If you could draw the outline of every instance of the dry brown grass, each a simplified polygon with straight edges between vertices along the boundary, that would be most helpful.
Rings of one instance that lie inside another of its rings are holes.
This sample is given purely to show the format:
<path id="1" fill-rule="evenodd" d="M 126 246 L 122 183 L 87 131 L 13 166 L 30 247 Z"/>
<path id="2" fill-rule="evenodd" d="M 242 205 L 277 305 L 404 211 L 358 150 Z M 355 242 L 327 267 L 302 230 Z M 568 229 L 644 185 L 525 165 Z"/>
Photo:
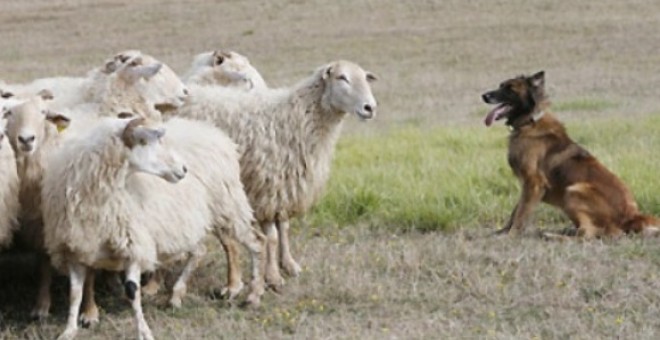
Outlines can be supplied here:
<path id="1" fill-rule="evenodd" d="M 81 75 L 116 51 L 136 47 L 165 61 L 176 70 L 184 71 L 195 53 L 220 47 L 234 49 L 248 56 L 271 85 L 288 85 L 327 61 L 342 58 L 354 60 L 382 77 L 373 89 L 381 107 L 377 121 L 362 125 L 349 117 L 348 133 L 377 133 L 401 125 L 480 124 L 485 109 L 478 98 L 482 92 L 512 75 L 546 69 L 551 96 L 563 112 L 562 119 L 593 117 L 600 115 L 642 115 L 658 111 L 657 90 L 660 86 L 660 45 L 657 35 L 660 25 L 660 2 L 649 0 L 617 1 L 511 1 L 461 0 L 395 1 L 391 0 L 233 1 L 26 0 L 0 2 L 0 78 L 12 83 L 51 75 Z M 367 338 L 570 338 L 587 339 L 619 337 L 629 339 L 654 338 L 660 329 L 658 318 L 658 244 L 629 238 L 618 242 L 564 243 L 545 242 L 531 235 L 518 240 L 485 237 L 486 231 L 393 234 L 374 226 L 347 226 L 342 229 L 295 228 L 294 252 L 307 268 L 300 278 L 288 280 L 284 295 L 267 294 L 260 309 L 246 312 L 214 298 L 213 292 L 223 283 L 224 262 L 216 244 L 194 279 L 191 292 L 180 311 L 162 307 L 162 296 L 146 302 L 146 315 L 157 337 L 166 339 L 221 338 Z M 0 338 L 52 338 L 64 327 L 67 288 L 61 279 L 56 286 L 53 318 L 41 325 L 26 321 L 34 287 L 28 263 L 12 255 L 0 264 Z M 80 339 L 133 338 L 134 330 L 129 305 L 111 293 L 101 294 L 101 324 L 95 329 L 81 332 Z"/>

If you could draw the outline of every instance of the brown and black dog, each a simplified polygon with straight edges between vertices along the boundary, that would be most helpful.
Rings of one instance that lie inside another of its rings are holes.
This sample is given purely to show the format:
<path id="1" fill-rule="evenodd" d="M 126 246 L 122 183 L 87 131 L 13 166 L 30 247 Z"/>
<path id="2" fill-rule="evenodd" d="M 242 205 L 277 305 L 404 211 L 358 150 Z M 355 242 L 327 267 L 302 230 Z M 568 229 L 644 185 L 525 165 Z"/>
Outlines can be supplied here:
<path id="1" fill-rule="evenodd" d="M 485 103 L 498 105 L 485 117 L 485 125 L 490 126 L 495 120 L 506 119 L 506 123 L 511 129 L 508 152 L 508 162 L 522 186 L 522 192 L 508 222 L 498 233 L 520 233 L 525 227 L 534 208 L 542 201 L 559 208 L 567 215 L 577 228 L 577 235 L 587 238 L 606 236 L 613 237 L 632 232 L 654 235 L 660 231 L 660 219 L 641 214 L 632 194 L 623 182 L 607 169 L 590 153 L 570 139 L 563 126 L 549 111 L 549 103 L 544 92 L 544 71 L 528 76 L 521 76 L 504 81 L 499 88 L 481 95 Z"/>

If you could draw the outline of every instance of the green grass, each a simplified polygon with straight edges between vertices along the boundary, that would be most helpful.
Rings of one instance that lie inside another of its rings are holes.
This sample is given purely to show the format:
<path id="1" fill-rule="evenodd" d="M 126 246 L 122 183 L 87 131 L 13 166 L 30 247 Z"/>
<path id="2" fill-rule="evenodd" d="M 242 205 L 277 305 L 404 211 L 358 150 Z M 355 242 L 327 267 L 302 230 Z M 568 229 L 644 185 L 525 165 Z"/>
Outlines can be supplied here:
<path id="1" fill-rule="evenodd" d="M 560 101 L 553 105 L 553 109 L 557 112 L 570 111 L 590 111 L 595 112 L 602 111 L 608 109 L 615 108 L 619 105 L 614 102 L 601 99 L 593 98 L 580 98 L 575 100 L 567 101 Z"/>
<path id="2" fill-rule="evenodd" d="M 350 225 L 365 223 L 379 227 L 424 230 L 448 230 L 504 223 L 520 192 L 518 185 L 506 161 L 508 131 L 502 125 L 489 128 L 479 127 L 450 127 L 430 128 L 406 127 L 370 136 L 347 136 L 340 141 L 325 197 L 313 211 L 310 220 L 319 225 Z M 568 125 L 569 135 L 589 150 L 631 187 L 642 209 L 651 213 L 660 214 L 660 184 L 657 180 L 657 172 L 660 168 L 657 153 L 660 148 L 660 116 L 651 116 L 640 120 L 610 119 L 591 122 L 574 122 Z M 536 215 L 537 224 L 563 222 L 563 217 L 553 209 L 543 207 Z"/>

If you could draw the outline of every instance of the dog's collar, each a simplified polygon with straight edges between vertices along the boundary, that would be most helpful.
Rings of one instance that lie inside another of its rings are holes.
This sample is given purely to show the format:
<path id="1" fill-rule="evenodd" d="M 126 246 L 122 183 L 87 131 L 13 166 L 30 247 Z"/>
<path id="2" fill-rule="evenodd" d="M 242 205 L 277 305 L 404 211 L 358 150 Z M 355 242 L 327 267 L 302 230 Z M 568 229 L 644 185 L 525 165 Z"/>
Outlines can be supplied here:
<path id="1" fill-rule="evenodd" d="M 545 110 L 541 110 L 524 119 L 515 121 L 510 124 L 507 124 L 511 130 L 514 130 L 519 129 L 527 125 L 534 124 L 540 120 L 545 114 Z"/>

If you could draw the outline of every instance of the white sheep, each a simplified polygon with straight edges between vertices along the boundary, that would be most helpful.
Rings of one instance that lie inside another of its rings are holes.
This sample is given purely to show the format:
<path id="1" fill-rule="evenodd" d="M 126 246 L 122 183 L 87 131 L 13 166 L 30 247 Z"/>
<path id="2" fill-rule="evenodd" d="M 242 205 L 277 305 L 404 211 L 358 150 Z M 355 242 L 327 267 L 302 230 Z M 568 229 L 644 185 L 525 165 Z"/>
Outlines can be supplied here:
<path id="1" fill-rule="evenodd" d="M 142 80 L 140 85 L 135 85 L 140 87 L 147 100 L 163 108 L 182 106 L 187 94 L 187 89 L 173 70 L 153 57 L 136 50 L 128 50 L 116 54 L 104 62 L 103 66 L 95 68 L 88 72 L 86 77 L 55 77 L 38 79 L 26 84 L 6 84 L 2 86 L 4 91 L 22 96 L 35 94 L 43 89 L 48 89 L 55 96 L 49 106 L 52 110 L 60 110 L 74 107 L 87 103 L 100 103 L 106 95 L 107 83 L 106 78 L 111 75 L 124 64 L 137 60 L 144 66 L 160 66 L 159 71 L 152 77 Z"/>
<path id="2" fill-rule="evenodd" d="M 246 90 L 258 90 L 267 88 L 266 82 L 261 75 L 251 64 L 248 58 L 234 51 L 226 51 L 216 50 L 216 51 L 201 53 L 195 57 L 190 68 L 182 78 L 186 84 L 209 85 L 215 85 Z"/>
<path id="3" fill-rule="evenodd" d="M 147 126 L 144 119 L 108 119 L 103 120 L 86 134 L 69 141 L 50 158 L 49 170 L 44 180 L 45 243 L 54 265 L 69 274 L 71 282 L 70 309 L 67 327 L 61 338 L 72 338 L 77 330 L 78 309 L 82 299 L 83 284 L 88 268 L 127 271 L 125 289 L 134 309 L 140 338 L 152 339 L 151 332 L 142 314 L 139 281 L 141 272 L 155 270 L 159 265 L 187 253 L 192 255 L 174 288 L 171 302 L 176 306 L 185 290 L 187 280 L 202 254 L 200 244 L 208 231 L 212 231 L 223 240 L 235 238 L 248 247 L 253 255 L 253 278 L 249 302 L 257 303 L 264 290 L 261 262 L 262 245 L 252 227 L 252 212 L 239 177 L 238 157 L 234 143 L 219 130 L 207 124 L 179 119 L 172 119 L 159 128 Z"/>
<path id="4" fill-rule="evenodd" d="M 315 71 L 312 76 L 289 89 L 283 89 L 246 92 L 221 87 L 189 85 L 191 96 L 187 104 L 176 111 L 166 114 L 190 118 L 209 120 L 228 133 L 239 146 L 241 177 L 256 217 L 267 237 L 267 259 L 266 282 L 277 289 L 283 282 L 277 263 L 278 229 L 281 263 L 287 273 L 296 276 L 301 270 L 290 254 L 288 237 L 289 219 L 302 214 L 318 199 L 327 180 L 334 148 L 346 113 L 353 113 L 363 120 L 372 119 L 376 113 L 376 103 L 369 84 L 377 78 L 352 62 L 337 61 L 328 64 Z"/>
<path id="5" fill-rule="evenodd" d="M 115 115 L 119 112 L 139 110 L 150 113 L 150 117 L 160 119 L 160 113 L 153 108 L 153 104 L 144 98 L 168 98 L 179 101 L 178 89 L 185 87 L 176 75 L 164 81 L 150 81 L 160 74 L 164 66 L 159 63 L 151 63 L 143 65 L 143 55 L 128 59 L 114 69 L 112 73 L 98 80 L 96 93 L 101 95 L 99 102 L 80 104 L 72 108 L 62 110 L 67 115 L 57 114 L 44 103 L 43 99 L 34 98 L 7 110 L 8 120 L 8 136 L 15 153 L 18 173 L 20 180 L 21 226 L 17 238 L 39 254 L 39 259 L 41 276 L 36 305 L 32 312 L 32 317 L 41 318 L 47 317 L 50 306 L 50 283 L 51 271 L 49 262 L 43 251 L 41 196 L 41 184 L 46 168 L 45 158 L 58 146 L 64 137 L 69 137 L 93 122 L 103 115 Z M 96 321 L 96 306 L 93 299 L 86 299 L 82 323 L 87 324 Z M 63 133 L 59 133 L 57 128 L 47 121 L 56 121 L 61 129 L 68 126 L 72 117 L 74 124 Z M 41 91 L 41 96 L 54 101 L 51 91 Z"/>
<path id="6" fill-rule="evenodd" d="M 20 206 L 19 203 L 19 180 L 16 168 L 16 163 L 13 150 L 5 135 L 6 119 L 0 119 L 0 249 L 7 247 L 12 241 L 14 232 L 18 229 L 18 218 Z M 4 104 L 4 99 L 1 99 L 0 105 Z"/>
<path id="7" fill-rule="evenodd" d="M 58 129 L 68 126 L 68 118 L 48 110 L 43 98 L 38 95 L 25 100 L 16 100 L 13 104 L 4 106 L 3 116 L 8 120 L 6 128 L 8 140 L 13 149 L 19 182 L 18 198 L 20 203 L 20 209 L 18 217 L 20 227 L 16 235 L 17 240 L 31 249 L 37 252 L 41 275 L 36 305 L 31 316 L 41 318 L 47 315 L 50 304 L 50 265 L 47 257 L 43 250 L 42 220 L 41 209 L 41 182 L 43 178 L 46 155 L 58 146 L 61 140 Z M 43 92 L 43 97 L 50 98 L 48 92 Z"/>

